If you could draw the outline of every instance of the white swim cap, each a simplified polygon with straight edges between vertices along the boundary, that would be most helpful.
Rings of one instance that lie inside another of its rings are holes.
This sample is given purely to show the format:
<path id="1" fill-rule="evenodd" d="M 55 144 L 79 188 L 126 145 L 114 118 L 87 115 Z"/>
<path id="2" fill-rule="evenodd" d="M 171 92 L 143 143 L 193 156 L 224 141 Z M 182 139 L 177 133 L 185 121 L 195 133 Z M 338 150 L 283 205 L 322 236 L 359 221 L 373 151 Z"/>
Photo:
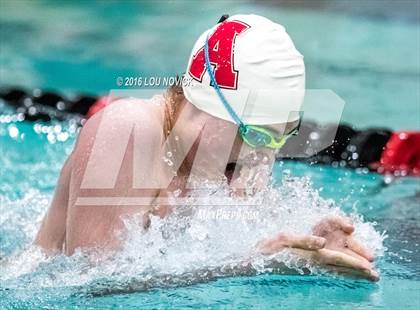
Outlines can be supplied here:
<path id="1" fill-rule="evenodd" d="M 184 96 L 199 109 L 216 117 L 233 122 L 232 118 L 222 103 L 210 82 L 210 78 L 205 66 L 204 46 L 208 35 L 210 62 L 214 69 L 214 74 L 217 82 L 227 100 L 234 110 L 245 124 L 269 124 L 290 122 L 299 119 L 298 113 L 303 102 L 305 83 L 305 69 L 302 55 L 296 49 L 284 27 L 264 17 L 256 15 L 234 15 L 204 32 L 194 45 L 189 61 L 185 76 L 189 83 L 183 83 Z"/>

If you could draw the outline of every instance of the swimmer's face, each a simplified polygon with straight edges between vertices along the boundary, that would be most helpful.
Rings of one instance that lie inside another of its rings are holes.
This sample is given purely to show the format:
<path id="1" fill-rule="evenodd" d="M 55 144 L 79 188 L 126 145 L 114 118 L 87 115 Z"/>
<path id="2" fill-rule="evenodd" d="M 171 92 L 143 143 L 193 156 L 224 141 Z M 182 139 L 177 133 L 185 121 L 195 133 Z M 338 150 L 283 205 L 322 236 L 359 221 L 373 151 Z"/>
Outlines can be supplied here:
<path id="1" fill-rule="evenodd" d="M 228 163 L 242 163 L 252 157 L 253 164 L 258 164 L 255 160 L 267 162 L 274 160 L 277 151 L 266 147 L 255 148 L 250 146 L 243 141 L 238 131 L 238 127 L 231 122 L 227 121 L 211 116 L 209 116 L 206 121 L 206 129 L 201 137 L 200 144 L 207 148 L 208 154 L 221 155 L 229 155 Z M 288 134 L 298 125 L 298 120 L 297 122 L 272 124 L 264 126 L 263 124 L 258 126 L 272 131 L 277 137 Z"/>
<path id="2" fill-rule="evenodd" d="M 196 150 L 189 159 L 190 163 L 194 162 L 194 166 L 203 168 L 207 174 L 213 174 L 222 169 L 226 169 L 226 164 L 234 164 L 252 166 L 256 166 L 260 164 L 269 164 L 275 160 L 276 150 L 264 147 L 256 148 L 250 146 L 243 141 L 238 131 L 238 126 L 231 122 L 213 116 L 198 109 L 192 104 L 185 100 L 181 115 L 179 119 L 181 126 L 178 127 L 178 136 L 183 137 L 183 141 L 194 141 L 192 149 Z M 283 134 L 287 134 L 294 130 L 299 122 L 271 124 L 266 126 L 258 125 L 269 130 L 279 137 Z M 199 132 L 199 136 L 197 140 L 197 132 Z"/>
<path id="3" fill-rule="evenodd" d="M 231 161 L 247 161 L 251 160 L 251 163 L 248 162 L 248 164 L 258 164 L 260 160 L 264 163 L 273 161 L 278 150 L 272 149 L 273 148 L 261 147 L 257 148 L 249 146 L 247 143 L 245 143 L 238 132 L 235 139 L 235 145 L 233 149 L 231 156 Z M 257 126 L 268 130 L 273 133 L 277 137 L 281 137 L 289 134 L 299 125 L 299 120 L 294 122 L 286 123 L 281 123 L 266 125 L 259 125 Z"/>

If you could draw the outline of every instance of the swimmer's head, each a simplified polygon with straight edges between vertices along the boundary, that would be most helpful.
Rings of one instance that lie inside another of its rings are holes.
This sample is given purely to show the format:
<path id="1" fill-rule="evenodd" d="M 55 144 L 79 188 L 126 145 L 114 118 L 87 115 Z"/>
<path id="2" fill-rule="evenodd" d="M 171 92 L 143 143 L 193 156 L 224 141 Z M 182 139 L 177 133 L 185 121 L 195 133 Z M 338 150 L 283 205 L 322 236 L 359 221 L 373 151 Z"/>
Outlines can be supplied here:
<path id="1" fill-rule="evenodd" d="M 182 133 L 187 135 L 196 122 L 205 122 L 208 134 L 200 136 L 200 145 L 208 147 L 209 153 L 218 154 L 231 142 L 229 132 L 238 131 L 238 121 L 226 107 L 215 88 L 215 83 L 242 124 L 255 125 L 267 129 L 279 136 L 292 132 L 297 126 L 299 119 L 299 113 L 303 99 L 305 83 L 305 69 L 302 55 L 297 51 L 283 26 L 257 15 L 236 15 L 222 21 L 201 35 L 193 48 L 182 87 L 174 87 L 168 92 L 173 102 L 183 102 L 175 105 L 176 109 L 186 108 L 189 116 L 187 129 Z M 229 161 L 237 162 L 244 149 L 244 140 L 237 134 Z M 249 153 L 256 151 L 249 147 Z M 213 72 L 213 78 L 210 73 L 209 66 Z M 205 49 L 207 43 L 207 54 Z"/>
<path id="2" fill-rule="evenodd" d="M 222 94 L 243 123 L 254 125 L 284 124 L 296 121 L 299 117 L 299 112 L 303 101 L 305 82 L 305 69 L 302 55 L 297 51 L 293 43 L 283 26 L 258 15 L 234 15 L 222 21 L 203 33 L 198 39 L 193 48 L 185 75 L 186 79 L 183 85 L 183 91 L 187 100 L 200 110 L 218 118 L 234 123 L 238 123 L 220 99 L 220 95 L 216 92 L 209 73 L 206 67 L 205 46 L 207 41 L 208 51 L 208 59 L 216 82 Z"/>

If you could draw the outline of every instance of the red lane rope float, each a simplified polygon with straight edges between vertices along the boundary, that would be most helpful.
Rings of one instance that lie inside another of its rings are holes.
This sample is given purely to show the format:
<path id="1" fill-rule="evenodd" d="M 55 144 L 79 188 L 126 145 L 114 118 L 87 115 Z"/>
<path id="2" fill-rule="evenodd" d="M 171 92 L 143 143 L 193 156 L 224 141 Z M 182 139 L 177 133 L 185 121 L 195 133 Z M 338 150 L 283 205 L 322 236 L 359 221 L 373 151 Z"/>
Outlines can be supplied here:
<path id="1" fill-rule="evenodd" d="M 392 134 L 386 145 L 381 157 L 377 171 L 379 173 L 399 175 L 403 176 L 407 175 L 416 176 L 420 176 L 420 132 L 408 131 L 400 131 L 392 133 Z"/>

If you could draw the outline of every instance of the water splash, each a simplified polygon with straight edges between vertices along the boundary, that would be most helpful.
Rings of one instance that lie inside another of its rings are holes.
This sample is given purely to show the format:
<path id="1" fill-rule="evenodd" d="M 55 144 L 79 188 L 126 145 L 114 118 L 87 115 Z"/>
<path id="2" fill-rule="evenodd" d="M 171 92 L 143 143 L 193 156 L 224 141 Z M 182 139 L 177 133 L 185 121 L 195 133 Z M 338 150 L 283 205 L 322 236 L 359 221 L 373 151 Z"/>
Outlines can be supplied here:
<path id="1" fill-rule="evenodd" d="M 301 274 L 305 271 L 320 272 L 316 267 L 295 257 L 285 251 L 268 258 L 256 254 L 253 250 L 256 243 L 262 239 L 279 232 L 309 234 L 313 225 L 322 218 L 329 215 L 341 215 L 342 213 L 332 200 L 326 200 L 320 197 L 318 191 L 313 189 L 309 177 L 298 178 L 285 175 L 281 187 L 269 188 L 244 201 L 224 196 L 228 188 L 212 189 L 204 199 L 200 191 L 200 205 L 193 204 L 197 197 L 190 196 L 184 205 L 179 205 L 167 218 L 152 217 L 150 228 L 146 230 L 142 229 L 142 216 L 124 218 L 125 229 L 119 233 L 124 245 L 121 250 L 104 258 L 96 252 L 87 253 L 78 251 L 70 257 L 60 255 L 53 257 L 46 257 L 37 249 L 28 245 L 36 229 L 26 230 L 26 249 L 8 257 L 2 264 L 1 281 L 9 288 L 21 287 L 23 282 L 28 288 L 69 287 L 91 294 L 102 294 L 147 289 L 151 287 L 163 287 L 183 285 L 238 273 L 245 266 L 253 273 L 271 272 L 267 259 L 274 259 Z M 377 232 L 372 224 L 363 222 L 361 216 L 352 215 L 356 228 L 356 237 L 381 256 L 383 236 Z M 38 202 L 34 200 L 37 194 L 33 193 L 21 200 L 19 204 L 32 206 L 32 212 L 37 214 L 38 221 L 41 208 L 45 210 L 47 199 L 38 193 Z M 33 227 L 34 216 L 15 218 L 13 213 L 6 214 L 2 222 L 9 222 L 10 228 L 18 224 L 22 227 Z M 217 199 L 223 199 L 224 204 L 212 204 Z M 245 212 L 254 216 L 240 216 Z M 203 214 L 216 214 L 217 216 L 203 216 Z"/>
<path id="2" fill-rule="evenodd" d="M 78 131 L 73 121 L 47 124 L 32 124 L 23 122 L 19 115 L 4 113 L 0 127 L 0 142 L 7 147 L 4 155 L 0 159 L 2 170 L 0 192 L 0 279 L 2 289 L 15 289 L 24 287 L 32 292 L 42 289 L 67 288 L 59 291 L 65 294 L 88 292 L 92 294 L 103 294 L 108 292 L 140 290 L 158 286 L 178 286 L 232 274 L 238 266 L 245 264 L 252 267 L 254 273 L 270 271 L 265 258 L 254 254 L 253 248 L 257 242 L 280 231 L 299 234 L 309 234 L 312 226 L 324 216 L 341 214 L 339 206 L 332 200 L 322 198 L 308 177 L 293 177 L 284 169 L 281 183 L 272 188 L 266 188 L 247 200 L 227 197 L 229 189 L 220 185 L 216 191 L 211 184 L 207 184 L 211 189 L 197 197 L 193 195 L 166 218 L 152 217 L 150 229 L 142 230 L 142 217 L 124 218 L 125 229 L 119 233 L 123 241 L 121 251 L 104 258 L 97 253 L 77 252 L 70 257 L 62 255 L 47 257 L 38 249 L 31 245 L 41 220 L 49 205 L 59 171 L 66 156 L 71 152 Z M 356 226 L 356 237 L 379 254 L 383 251 L 382 237 L 371 223 L 365 223 L 355 210 L 352 216 Z M 305 268 L 319 272 L 309 264 L 300 261 L 286 252 L 271 257 L 301 273 Z M 20 135 L 10 135 L 9 128 L 12 124 L 18 129 Z M 175 191 L 172 198 L 177 199 L 182 192 Z M 201 207 L 196 205 L 199 197 Z M 166 154 L 169 160 L 172 154 Z M 205 182 L 199 187 L 204 188 Z"/>

